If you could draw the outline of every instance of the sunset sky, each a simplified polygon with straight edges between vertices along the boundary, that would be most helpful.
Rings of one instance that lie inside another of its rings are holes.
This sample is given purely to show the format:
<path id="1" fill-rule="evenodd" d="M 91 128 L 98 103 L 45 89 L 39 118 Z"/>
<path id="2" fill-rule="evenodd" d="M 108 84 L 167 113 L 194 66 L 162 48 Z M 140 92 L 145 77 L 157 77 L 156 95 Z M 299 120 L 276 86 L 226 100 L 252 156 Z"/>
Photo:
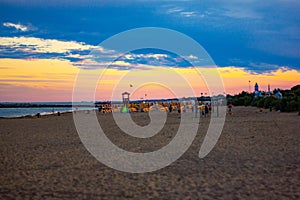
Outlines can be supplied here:
<path id="1" fill-rule="evenodd" d="M 2 0 L 0 6 L 0 102 L 11 101 L 71 101 L 74 84 L 78 72 L 85 71 L 85 73 L 103 75 L 97 84 L 96 100 L 110 100 L 115 94 L 119 95 L 123 91 L 130 91 L 133 99 L 148 98 L 165 98 L 173 96 L 172 90 L 178 90 L 177 96 L 190 96 L 185 84 L 179 81 L 173 81 L 178 74 L 188 81 L 196 96 L 210 92 L 203 78 L 196 69 L 207 70 L 204 66 L 193 66 L 187 60 L 201 59 L 194 55 L 177 55 L 163 50 L 145 49 L 120 54 L 117 50 L 101 46 L 101 42 L 121 32 L 135 28 L 148 27 L 160 27 L 174 30 L 182 33 L 198 42 L 206 51 L 214 62 L 223 81 L 226 93 L 235 94 L 243 91 L 249 91 L 249 83 L 252 92 L 255 82 L 259 84 L 261 90 L 267 90 L 267 85 L 271 84 L 271 89 L 280 88 L 285 89 L 300 84 L 300 4 L 298 0 L 268 0 L 264 1 L 252 0 L 200 0 L 167 0 L 163 1 L 155 0 L 151 1 L 139 0 L 134 1 L 124 0 L 116 0 L 110 1 L 98 0 L 82 1 L 84 0 L 46 1 L 30 0 L 26 1 L 16 0 Z M 98 51 L 100 56 L 96 64 L 92 64 L 91 51 Z M 162 84 L 164 80 L 170 80 L 169 88 Z M 113 63 L 106 63 L 107 58 L 115 58 Z M 83 95 L 81 100 L 92 100 Z M 149 80 L 149 84 L 142 84 L 144 80 Z"/>

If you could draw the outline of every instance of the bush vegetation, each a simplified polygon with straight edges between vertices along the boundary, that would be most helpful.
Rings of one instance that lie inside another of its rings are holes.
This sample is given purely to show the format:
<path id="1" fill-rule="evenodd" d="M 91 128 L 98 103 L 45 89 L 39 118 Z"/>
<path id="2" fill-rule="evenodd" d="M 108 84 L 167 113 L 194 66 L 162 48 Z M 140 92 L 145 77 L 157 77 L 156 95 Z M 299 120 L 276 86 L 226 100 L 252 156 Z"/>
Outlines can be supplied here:
<path id="1" fill-rule="evenodd" d="M 283 112 L 291 112 L 298 111 L 300 115 L 300 85 L 296 85 L 289 90 L 279 90 L 282 94 L 283 98 L 281 99 L 276 98 L 274 95 L 270 95 L 266 93 L 262 93 L 262 96 L 258 97 L 255 97 L 253 93 L 249 93 L 244 91 L 238 94 L 233 96 L 231 95 L 227 95 L 227 103 L 231 103 L 235 106 L 253 106 L 261 108 L 270 109 L 278 111 L 279 110 Z M 279 89 L 274 89 L 273 94 L 276 94 Z"/>

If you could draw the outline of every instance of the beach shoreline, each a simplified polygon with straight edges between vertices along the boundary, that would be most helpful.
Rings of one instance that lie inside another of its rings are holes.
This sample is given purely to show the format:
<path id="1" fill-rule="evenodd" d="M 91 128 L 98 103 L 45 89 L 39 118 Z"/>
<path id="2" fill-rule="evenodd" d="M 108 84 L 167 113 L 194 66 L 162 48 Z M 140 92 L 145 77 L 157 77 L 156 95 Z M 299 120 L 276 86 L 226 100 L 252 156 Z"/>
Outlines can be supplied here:
<path id="1" fill-rule="evenodd" d="M 233 115 L 227 115 L 223 131 L 216 146 L 205 158 L 199 160 L 198 153 L 209 124 L 209 118 L 200 118 L 198 133 L 192 145 L 182 157 L 167 167 L 150 173 L 134 174 L 117 171 L 108 167 L 97 160 L 86 150 L 79 137 L 75 128 L 72 113 L 64 113 L 60 116 L 53 115 L 38 117 L 28 117 L 9 119 L 0 118 L 0 134 L 1 170 L 0 199 L 122 199 L 126 198 L 137 199 L 268 199 L 300 199 L 300 178 L 299 133 L 299 118 L 298 113 L 281 113 L 273 112 L 261 113 L 252 107 L 233 107 Z M 177 113 L 168 114 L 167 128 L 156 136 L 146 141 L 131 138 L 122 134 L 112 121 L 112 115 L 99 113 L 96 110 L 98 119 L 108 137 L 116 144 L 122 148 L 134 152 L 156 150 L 167 144 L 177 131 L 179 119 Z M 133 119 L 138 123 L 142 124 L 148 120 L 147 113 L 133 113 Z"/>

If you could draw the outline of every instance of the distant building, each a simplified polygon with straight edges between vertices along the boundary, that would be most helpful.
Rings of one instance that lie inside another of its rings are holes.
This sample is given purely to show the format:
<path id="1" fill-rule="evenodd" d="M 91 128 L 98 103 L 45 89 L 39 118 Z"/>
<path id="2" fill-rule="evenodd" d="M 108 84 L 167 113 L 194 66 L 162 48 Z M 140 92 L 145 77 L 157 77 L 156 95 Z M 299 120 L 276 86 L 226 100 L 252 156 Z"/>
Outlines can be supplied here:
<path id="1" fill-rule="evenodd" d="M 273 93 L 270 88 L 270 84 L 268 84 L 268 90 L 267 94 L 268 96 L 272 96 L 273 94 Z"/>
<path id="2" fill-rule="evenodd" d="M 274 95 L 276 98 L 281 99 L 283 98 L 283 96 L 281 92 L 280 91 L 279 89 Z"/>
<path id="3" fill-rule="evenodd" d="M 256 83 L 254 87 L 254 91 L 257 92 L 259 91 L 259 87 L 257 83 Z"/>
<path id="4" fill-rule="evenodd" d="M 259 87 L 257 83 L 255 83 L 254 90 L 254 96 L 255 98 L 260 97 L 262 96 L 262 92 L 260 90 L 259 92 Z"/>
<path id="5" fill-rule="evenodd" d="M 256 82 L 255 84 L 254 89 L 254 96 L 255 98 L 259 97 L 263 97 L 272 96 L 278 99 L 282 99 L 283 97 L 282 93 L 280 91 L 279 89 L 274 95 L 273 92 L 271 92 L 270 84 L 268 84 L 268 92 L 263 92 L 259 90 L 259 86 Z"/>

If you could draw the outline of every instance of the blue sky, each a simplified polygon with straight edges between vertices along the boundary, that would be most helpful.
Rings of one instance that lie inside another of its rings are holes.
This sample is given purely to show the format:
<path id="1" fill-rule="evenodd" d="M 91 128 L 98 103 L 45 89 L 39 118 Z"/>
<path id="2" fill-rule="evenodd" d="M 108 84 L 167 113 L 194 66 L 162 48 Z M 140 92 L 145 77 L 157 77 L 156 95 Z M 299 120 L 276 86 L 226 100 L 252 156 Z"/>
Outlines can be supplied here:
<path id="1" fill-rule="evenodd" d="M 1 42 L 0 53 L 1 58 L 50 58 L 57 57 L 77 61 L 82 58 L 76 55 L 87 55 L 92 48 L 104 40 L 122 31 L 134 28 L 145 27 L 160 27 L 173 29 L 181 32 L 191 37 L 201 44 L 220 67 L 231 66 L 242 67 L 250 71 L 258 73 L 275 70 L 283 66 L 300 71 L 300 2 L 296 0 L 267 0 L 263 1 L 255 0 L 192 0 L 178 1 L 174 0 L 148 1 L 143 0 L 135 1 L 121 0 L 109 1 L 94 1 L 69 0 L 61 2 L 56 0 L 47 2 L 34 0 L 25 1 L 15 0 L 3 0 L 0 4 L 0 37 Z M 57 52 L 41 47 L 37 47 L 23 42 L 22 38 L 31 38 L 32 41 L 39 40 L 64 43 L 72 42 L 79 47 Z M 140 63 L 147 62 L 138 56 L 134 56 Z M 151 59 L 146 59 L 152 64 L 158 59 Z M 12 45 L 12 41 L 16 41 L 17 37 L 20 43 Z M 160 56 L 162 62 L 166 63 L 165 56 Z M 26 51 L 29 47 L 32 51 Z M 183 61 L 182 66 L 187 65 Z"/>

